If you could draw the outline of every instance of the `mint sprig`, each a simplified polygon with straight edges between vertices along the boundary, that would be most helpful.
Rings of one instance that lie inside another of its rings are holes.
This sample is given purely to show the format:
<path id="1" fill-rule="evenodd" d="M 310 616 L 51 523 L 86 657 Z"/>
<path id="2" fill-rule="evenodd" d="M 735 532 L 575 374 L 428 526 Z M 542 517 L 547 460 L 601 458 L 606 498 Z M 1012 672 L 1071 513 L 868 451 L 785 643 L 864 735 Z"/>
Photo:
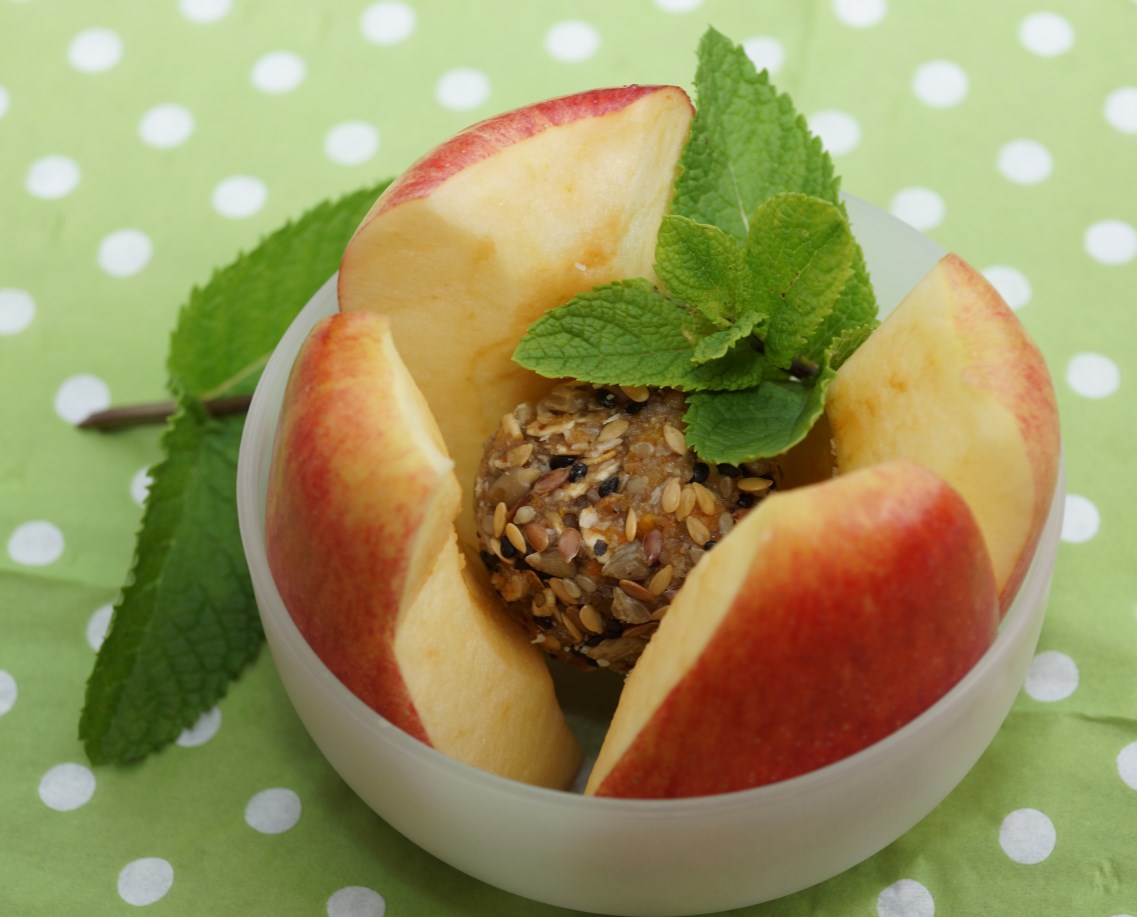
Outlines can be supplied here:
<path id="1" fill-rule="evenodd" d="M 139 759 L 170 742 L 222 697 L 230 683 L 257 654 L 264 641 L 237 526 L 236 467 L 243 417 L 211 418 L 202 400 L 252 391 L 271 351 L 303 305 L 337 268 L 347 241 L 380 191 L 379 185 L 321 205 L 264 239 L 258 247 L 215 274 L 206 286 L 193 291 L 172 335 L 168 363 L 170 388 L 179 406 L 161 440 L 163 459 L 154 467 L 132 568 L 115 608 L 111 628 L 99 651 L 88 684 L 78 732 L 92 763 L 123 763 Z"/>
<path id="2" fill-rule="evenodd" d="M 862 251 L 853 237 L 830 158 L 788 98 L 771 87 L 766 72 L 758 73 L 744 51 L 711 28 L 700 43 L 696 87 L 698 104 L 689 139 L 681 156 L 673 200 L 658 232 L 654 268 L 658 282 L 638 277 L 587 291 L 546 313 L 531 325 L 513 355 L 519 365 L 551 378 L 569 377 L 597 384 L 671 387 L 687 392 L 686 439 L 704 461 L 733 463 L 778 455 L 800 442 L 823 412 L 825 391 L 839 366 L 876 325 L 876 306 Z"/>

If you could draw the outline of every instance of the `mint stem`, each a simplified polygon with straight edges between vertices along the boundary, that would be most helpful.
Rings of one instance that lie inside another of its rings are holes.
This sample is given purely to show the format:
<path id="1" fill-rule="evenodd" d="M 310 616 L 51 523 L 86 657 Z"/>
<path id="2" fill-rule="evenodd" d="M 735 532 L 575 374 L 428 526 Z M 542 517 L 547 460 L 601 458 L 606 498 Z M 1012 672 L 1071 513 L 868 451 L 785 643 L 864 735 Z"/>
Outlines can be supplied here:
<path id="1" fill-rule="evenodd" d="M 176 401 L 172 400 L 119 406 L 96 411 L 77 423 L 79 429 L 91 429 L 107 432 L 131 427 L 166 422 L 176 411 Z M 209 413 L 216 417 L 246 412 L 252 399 L 251 393 L 206 399 L 202 402 Z"/>

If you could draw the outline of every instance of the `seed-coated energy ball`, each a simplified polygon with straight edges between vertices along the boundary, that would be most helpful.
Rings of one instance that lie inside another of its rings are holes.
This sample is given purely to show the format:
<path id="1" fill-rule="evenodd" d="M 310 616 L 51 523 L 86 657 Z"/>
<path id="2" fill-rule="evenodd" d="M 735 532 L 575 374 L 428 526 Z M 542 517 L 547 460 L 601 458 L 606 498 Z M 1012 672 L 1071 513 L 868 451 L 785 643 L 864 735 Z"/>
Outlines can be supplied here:
<path id="1" fill-rule="evenodd" d="M 528 629 L 534 642 L 556 657 L 573 663 L 627 672 L 632 668 L 692 567 L 758 501 L 777 487 L 780 469 L 770 462 L 748 463 L 740 467 L 707 465 L 688 448 L 683 435 L 684 395 L 676 390 L 605 387 L 570 381 L 556 386 L 537 405 L 522 404 L 503 417 L 500 427 L 487 444 L 475 485 L 475 508 L 482 558 L 510 613 Z"/>

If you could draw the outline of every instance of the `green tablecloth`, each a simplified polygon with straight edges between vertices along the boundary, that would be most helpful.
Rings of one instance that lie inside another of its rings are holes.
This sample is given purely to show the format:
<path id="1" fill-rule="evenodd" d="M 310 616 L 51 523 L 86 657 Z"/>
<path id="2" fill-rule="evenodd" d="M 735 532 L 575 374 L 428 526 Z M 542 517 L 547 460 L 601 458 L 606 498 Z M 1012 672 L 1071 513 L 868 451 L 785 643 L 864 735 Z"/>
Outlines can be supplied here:
<path id="1" fill-rule="evenodd" d="M 162 397 L 167 337 L 191 287 L 316 201 L 395 174 L 426 148 L 478 118 L 550 95 L 621 82 L 691 82 L 696 42 L 709 22 L 749 48 L 827 141 L 848 190 L 898 214 L 984 270 L 1037 338 L 1053 370 L 1063 420 L 1070 496 L 1051 602 L 1037 657 L 1006 725 L 964 784 L 907 836 L 851 871 L 790 898 L 738 912 L 756 915 L 1116 915 L 1137 913 L 1137 545 L 1137 488 L 1130 458 L 1137 450 L 1137 4 L 1131 0 L 956 0 L 666 0 L 310 2 L 254 0 L 0 0 L 0 836 L 0 913 L 7 915 L 120 914 L 144 904 L 154 915 L 534 915 L 562 913 L 481 885 L 420 852 L 365 808 L 322 759 L 291 710 L 266 651 L 213 712 L 163 752 L 131 768 L 89 767 L 75 733 L 84 687 L 116 593 L 127 572 L 159 431 L 153 427 L 108 435 L 76 431 L 72 422 L 98 407 Z"/>

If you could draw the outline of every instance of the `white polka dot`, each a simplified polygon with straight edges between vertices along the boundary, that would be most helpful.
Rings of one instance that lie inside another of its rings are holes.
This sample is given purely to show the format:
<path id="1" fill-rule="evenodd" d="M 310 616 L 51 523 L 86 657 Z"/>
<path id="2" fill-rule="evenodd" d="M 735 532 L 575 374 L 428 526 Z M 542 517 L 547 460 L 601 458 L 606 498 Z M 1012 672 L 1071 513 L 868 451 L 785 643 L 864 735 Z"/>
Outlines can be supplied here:
<path id="1" fill-rule="evenodd" d="M 966 73 L 959 65 L 947 60 L 934 60 L 922 64 L 915 72 L 911 83 L 912 90 L 919 100 L 931 107 L 944 108 L 957 105 L 966 97 L 969 87 L 969 79 Z"/>
<path id="2" fill-rule="evenodd" d="M 814 113 L 808 120 L 809 128 L 819 136 L 823 144 L 830 154 L 836 156 L 850 152 L 858 146 L 862 135 L 859 123 L 849 113 L 833 110 L 824 110 Z"/>
<path id="3" fill-rule="evenodd" d="M 27 291 L 3 287 L 0 291 L 0 335 L 16 334 L 28 327 L 35 317 L 36 309 L 34 299 Z"/>
<path id="4" fill-rule="evenodd" d="M 213 190 L 211 199 L 213 208 L 223 216 L 233 219 L 247 218 L 261 210 L 267 199 L 267 188 L 263 181 L 255 177 L 239 175 L 222 180 Z"/>
<path id="5" fill-rule="evenodd" d="M 136 906 L 146 906 L 154 903 L 161 899 L 169 892 L 174 880 L 173 868 L 167 860 L 155 857 L 148 857 L 135 860 L 127 864 L 119 873 L 117 885 L 118 894 L 126 903 Z"/>
<path id="6" fill-rule="evenodd" d="M 1003 265 L 993 265 L 982 271 L 984 275 L 1011 308 L 1016 310 L 1022 308 L 1030 302 L 1032 295 L 1032 287 L 1027 277 L 1015 268 Z"/>
<path id="7" fill-rule="evenodd" d="M 98 652 L 106 638 L 113 615 L 113 606 L 110 602 L 101 606 L 92 613 L 88 620 L 86 628 L 86 640 L 93 651 Z"/>
<path id="8" fill-rule="evenodd" d="M 153 480 L 149 468 L 147 467 L 138 470 L 132 477 L 130 484 L 130 494 L 135 503 L 140 506 L 144 505 L 151 485 Z"/>
<path id="9" fill-rule="evenodd" d="M 103 72 L 112 68 L 120 61 L 123 51 L 121 38 L 112 30 L 104 28 L 92 28 L 79 33 L 71 42 L 68 48 L 68 60 L 72 67 L 80 72 L 91 73 Z"/>
<path id="10" fill-rule="evenodd" d="M 1056 651 L 1045 651 L 1036 655 L 1029 668 L 1024 683 L 1024 690 L 1034 700 L 1044 702 L 1054 702 L 1068 698 L 1078 688 L 1079 678 L 1079 670 L 1073 659 L 1066 654 Z"/>
<path id="11" fill-rule="evenodd" d="M 259 792 L 250 799 L 245 810 L 245 820 L 249 826 L 264 834 L 278 834 L 289 830 L 298 822 L 301 812 L 301 802 L 296 793 L 287 788 L 273 788 Z"/>
<path id="12" fill-rule="evenodd" d="M 126 277 L 135 275 L 147 265 L 152 256 L 153 246 L 150 237 L 139 230 L 127 228 L 110 233 L 100 242 L 97 259 L 100 268 L 109 275 L 117 277 Z"/>
<path id="13" fill-rule="evenodd" d="M 654 0 L 655 6 L 661 10 L 668 13 L 683 13 L 692 11 L 698 8 L 702 5 L 703 0 Z"/>
<path id="14" fill-rule="evenodd" d="M 1030 808 L 1024 808 L 1012 812 L 1004 818 L 999 830 L 999 842 L 1003 850 L 1009 858 L 1020 864 L 1029 865 L 1040 863 L 1052 853 L 1056 842 L 1056 833 L 1052 821 L 1043 812 Z"/>
<path id="15" fill-rule="evenodd" d="M 369 888 L 361 886 L 347 886 L 336 891 L 328 898 L 326 906 L 327 917 L 383 917 L 386 913 L 386 903 L 381 895 Z"/>
<path id="16" fill-rule="evenodd" d="M 1084 248 L 1093 259 L 1107 265 L 1117 265 L 1129 262 L 1137 255 L 1137 230 L 1132 225 L 1119 220 L 1110 219 L 1096 222 L 1087 228 L 1084 235 Z"/>
<path id="17" fill-rule="evenodd" d="M 18 687 L 15 678 L 8 672 L 4 670 L 0 670 L 0 716 L 8 713 L 14 706 L 18 697 Z"/>
<path id="18" fill-rule="evenodd" d="M 325 135 L 324 146 L 325 155 L 334 162 L 344 165 L 358 165 L 373 158 L 380 146 L 380 132 L 372 125 L 363 121 L 348 121 L 336 125 Z"/>
<path id="19" fill-rule="evenodd" d="M 1077 544 L 1087 542 L 1096 535 L 1100 525 L 1100 515 L 1096 506 L 1086 497 L 1075 494 L 1068 494 L 1065 499 L 1065 509 L 1061 532 L 1061 541 Z"/>
<path id="20" fill-rule="evenodd" d="M 256 88 L 268 94 L 282 94 L 295 90 L 304 80 L 307 68 L 303 59 L 293 52 L 281 50 L 265 54 L 254 63 L 250 78 Z"/>
<path id="21" fill-rule="evenodd" d="M 75 810 L 89 802 L 96 790 L 96 780 L 92 771 L 84 765 L 73 763 L 65 763 L 54 766 L 44 774 L 39 783 L 38 792 L 43 803 L 53 810 L 63 812 Z"/>
<path id="22" fill-rule="evenodd" d="M 183 17 L 192 22 L 204 24 L 214 22 L 224 18 L 231 10 L 231 0 L 179 0 L 179 9 Z"/>
<path id="23" fill-rule="evenodd" d="M 1137 134 L 1137 87 L 1128 86 L 1116 89 L 1107 96 L 1104 108 L 1104 116 L 1108 123 L 1119 131 L 1129 134 Z M 0 114 L 2 114 L 3 103 L 0 101 Z"/>
<path id="24" fill-rule="evenodd" d="M 1117 770 L 1124 783 L 1132 789 L 1137 790 L 1137 741 L 1124 747 L 1119 753 L 1116 760 Z"/>
<path id="25" fill-rule="evenodd" d="M 10 95 L 8 90 L 2 85 L 0 85 L 0 118 L 2 118 L 7 112 L 10 106 Z"/>
<path id="26" fill-rule="evenodd" d="M 55 396 L 54 407 L 57 415 L 69 423 L 75 424 L 83 420 L 92 413 L 110 407 L 111 397 L 109 388 L 103 380 L 90 374 L 81 374 L 66 379 L 60 386 Z"/>
<path id="27" fill-rule="evenodd" d="M 471 68 L 454 68 L 443 73 L 436 84 L 435 93 L 436 99 L 443 107 L 454 110 L 469 110 L 482 105 L 489 97 L 491 88 L 489 77 L 482 71 Z"/>
<path id="28" fill-rule="evenodd" d="M 920 187 L 910 187 L 897 192 L 891 200 L 890 209 L 893 214 L 918 230 L 925 231 L 938 226 L 944 218 L 947 208 L 941 196 L 931 189 Z"/>
<path id="29" fill-rule="evenodd" d="M 161 149 L 168 149 L 184 143 L 191 135 L 195 127 L 195 121 L 191 112 L 183 106 L 171 102 L 154 106 L 144 114 L 139 124 L 138 132 L 140 137 L 147 145 Z"/>
<path id="30" fill-rule="evenodd" d="M 1066 374 L 1067 383 L 1075 393 L 1088 398 L 1104 398 L 1117 391 L 1120 385 L 1120 371 L 1118 365 L 1108 357 L 1095 353 L 1080 353 L 1073 356 L 1067 365 Z"/>
<path id="31" fill-rule="evenodd" d="M 566 20 L 556 23 L 547 30 L 544 41 L 544 47 L 547 54 L 556 60 L 569 63 L 582 62 L 594 56 L 598 50 L 601 42 L 599 32 L 590 23 L 580 20 Z"/>
<path id="32" fill-rule="evenodd" d="M 61 155 L 49 155 L 34 161 L 28 172 L 25 184 L 29 193 L 38 198 L 49 199 L 61 198 L 69 194 L 78 186 L 80 179 L 80 170 L 78 164 L 69 157 Z"/>
<path id="33" fill-rule="evenodd" d="M 1068 52 L 1074 43 L 1074 31 L 1069 21 L 1063 17 L 1053 12 L 1036 12 L 1025 17 L 1020 24 L 1019 39 L 1022 45 L 1029 51 L 1037 55 L 1047 57 L 1059 55 Z"/>
<path id="34" fill-rule="evenodd" d="M 9 557 L 18 564 L 26 566 L 48 566 L 60 558 L 64 549 L 64 538 L 60 528 L 49 522 L 38 519 L 21 524 L 10 535 L 7 545 Z"/>
<path id="35" fill-rule="evenodd" d="M 887 12 L 887 5 L 885 0 L 833 0 L 832 7 L 836 18 L 845 25 L 856 28 L 865 28 L 875 25 L 881 21 Z"/>
<path id="36" fill-rule="evenodd" d="M 1018 139 L 1005 144 L 999 151 L 997 162 L 999 171 L 1007 178 L 1019 184 L 1033 184 L 1043 181 L 1051 174 L 1053 167 L 1052 156 L 1044 146 L 1036 141 L 1025 139 Z"/>
<path id="37" fill-rule="evenodd" d="M 181 732 L 176 740 L 176 744 L 181 747 L 190 748 L 201 746 L 213 738 L 221 727 L 221 712 L 216 706 L 209 710 L 201 714 L 192 726 L 185 729 Z"/>
<path id="38" fill-rule="evenodd" d="M 878 897 L 876 906 L 878 917 L 934 917 L 935 907 L 932 895 L 924 885 L 912 879 L 901 879 L 884 889 Z"/>
<path id="39" fill-rule="evenodd" d="M 392 45 L 406 40 L 413 32 L 416 26 L 416 15 L 413 9 L 403 2 L 377 2 L 366 7 L 361 17 L 360 26 L 363 36 L 369 41 L 378 45 Z"/>
<path id="40" fill-rule="evenodd" d="M 745 53 L 752 62 L 757 70 L 766 70 L 771 74 L 777 74 L 781 69 L 785 60 L 785 53 L 783 45 L 777 38 L 770 36 L 753 36 L 742 41 L 742 46 Z"/>

